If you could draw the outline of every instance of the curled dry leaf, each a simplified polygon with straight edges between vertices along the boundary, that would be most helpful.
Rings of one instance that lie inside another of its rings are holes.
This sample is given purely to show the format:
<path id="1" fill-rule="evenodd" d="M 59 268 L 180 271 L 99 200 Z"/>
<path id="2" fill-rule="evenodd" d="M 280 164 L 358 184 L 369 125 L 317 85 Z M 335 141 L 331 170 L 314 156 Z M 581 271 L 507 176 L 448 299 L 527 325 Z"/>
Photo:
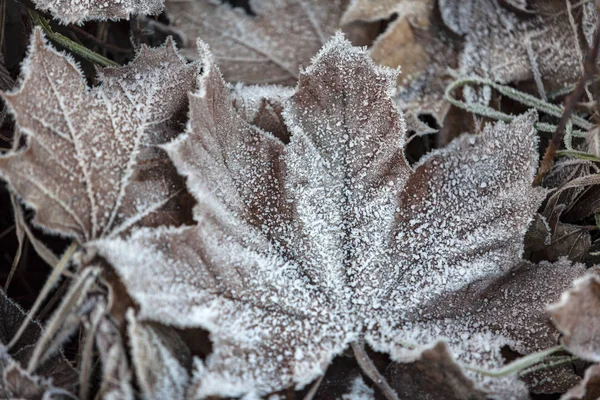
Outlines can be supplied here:
<path id="1" fill-rule="evenodd" d="M 412 170 L 403 156 L 405 125 L 391 97 L 397 80 L 394 70 L 375 66 L 364 49 L 354 48 L 338 35 L 322 49 L 309 68 L 302 72 L 295 93 L 284 103 L 283 119 L 292 136 L 288 145 L 242 118 L 232 104 L 232 96 L 205 45 L 199 47 L 204 65 L 198 91 L 190 96 L 190 120 L 186 134 L 164 146 L 198 203 L 195 209 L 196 226 L 175 228 L 142 228 L 126 239 L 100 239 L 93 245 L 115 268 L 139 308 L 138 318 L 179 327 L 202 327 L 210 332 L 214 350 L 204 362 L 196 358 L 191 392 L 192 396 L 262 394 L 292 386 L 303 387 L 321 374 L 334 357 L 362 337 L 376 351 L 389 353 L 395 361 L 413 362 L 423 347 L 444 338 L 457 362 L 487 369 L 504 365 L 501 348 L 507 345 L 523 355 L 555 345 L 558 336 L 543 310 L 584 269 L 563 259 L 554 264 L 522 264 L 523 237 L 546 192 L 530 186 L 538 160 L 534 113 L 528 113 L 511 123 L 488 126 L 478 135 L 463 135 L 444 149 L 428 155 Z M 465 373 L 476 380 L 477 389 L 523 397 L 526 385 L 514 377 L 494 380 L 472 372 Z"/>
<path id="2" fill-rule="evenodd" d="M 560 301 L 552 305 L 548 309 L 556 326 L 562 334 L 562 341 L 568 350 L 575 355 L 587 361 L 600 362 L 600 278 L 598 274 L 598 267 L 594 267 L 588 274 L 575 280 L 572 288 L 562 294 Z M 588 400 L 597 399 L 600 394 L 600 365 L 596 364 L 588 368 L 582 381 L 562 396 L 561 400 Z"/>
<path id="3" fill-rule="evenodd" d="M 153 145 L 173 138 L 178 120 L 187 107 L 187 92 L 193 88 L 198 65 L 187 63 L 178 56 L 171 40 L 163 48 L 153 49 L 143 47 L 133 62 L 126 67 L 102 69 L 99 73 L 100 86 L 89 89 L 77 65 L 70 57 L 56 51 L 47 43 L 40 29 L 35 29 L 21 84 L 14 92 L 2 94 L 19 127 L 27 134 L 28 142 L 25 150 L 12 152 L 0 158 L 0 174 L 29 206 L 37 211 L 33 223 L 55 233 L 75 238 L 82 243 L 101 237 L 120 234 L 137 224 L 180 224 L 185 213 L 178 210 L 178 196 L 183 187 L 165 154 Z"/>
<path id="4" fill-rule="evenodd" d="M 60 351 L 31 374 L 25 369 L 33 351 L 36 342 L 42 332 L 41 326 L 36 322 L 31 323 L 19 341 L 9 349 L 6 346 L 11 340 L 25 318 L 26 314 L 19 306 L 7 297 L 4 291 L 0 290 L 0 398 L 40 398 L 73 399 L 72 391 L 78 383 L 77 373 Z"/>
<path id="5" fill-rule="evenodd" d="M 600 276 L 595 271 L 574 281 L 572 288 L 564 293 L 559 302 L 549 307 L 549 312 L 557 327 L 562 334 L 562 341 L 571 353 L 585 360 L 596 362 L 600 362 Z"/>

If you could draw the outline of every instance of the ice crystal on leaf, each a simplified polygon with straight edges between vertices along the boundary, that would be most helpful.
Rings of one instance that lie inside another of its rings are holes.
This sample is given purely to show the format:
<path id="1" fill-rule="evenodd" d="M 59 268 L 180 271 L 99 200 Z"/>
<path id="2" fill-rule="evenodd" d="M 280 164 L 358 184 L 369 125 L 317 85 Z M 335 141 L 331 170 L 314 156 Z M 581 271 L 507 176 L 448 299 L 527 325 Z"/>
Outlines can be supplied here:
<path id="1" fill-rule="evenodd" d="M 364 339 L 373 349 L 389 353 L 394 361 L 412 362 L 422 357 L 422 351 L 442 338 L 458 362 L 481 368 L 494 368 L 505 364 L 500 349 L 506 345 L 523 354 L 553 346 L 558 338 L 543 310 L 584 268 L 565 261 L 533 265 L 520 260 L 525 232 L 546 192 L 530 185 L 537 165 L 536 115 L 528 112 L 510 124 L 489 125 L 478 135 L 463 135 L 446 148 L 431 153 L 412 169 L 403 156 L 405 124 L 391 97 L 396 83 L 396 71 L 374 65 L 365 49 L 353 47 L 339 35 L 325 45 L 308 68 L 302 71 L 295 92 L 283 102 L 283 119 L 292 137 L 288 144 L 248 122 L 233 106 L 235 96 L 220 74 L 206 45 L 199 43 L 203 70 L 198 91 L 190 95 L 190 120 L 186 133 L 164 147 L 198 203 L 194 211 L 197 226 L 137 229 L 128 239 L 99 239 L 93 246 L 114 266 L 139 308 L 137 318 L 180 327 L 202 327 L 210 332 L 214 350 L 205 361 L 196 359 L 190 392 L 191 396 L 262 394 L 292 386 L 302 387 L 324 372 L 325 367 L 352 342 Z M 480 388 L 494 392 L 526 397 L 526 385 L 514 377 L 496 380 L 468 372 Z M 437 361 L 422 361 L 452 364 L 445 355 Z M 468 384 L 451 390 L 471 390 Z"/>
<path id="2" fill-rule="evenodd" d="M 41 10 L 48 11 L 58 20 L 65 24 L 76 23 L 80 24 L 89 20 L 103 20 L 128 19 L 132 15 L 158 15 L 164 8 L 164 0 L 33 0 L 33 3 Z"/>
<path id="3" fill-rule="evenodd" d="M 178 56 L 171 41 L 159 49 L 142 48 L 133 62 L 125 67 L 103 69 L 99 73 L 100 85 L 90 90 L 76 64 L 68 57 L 56 51 L 46 43 L 41 30 L 35 29 L 22 81 L 15 91 L 3 95 L 13 114 L 18 125 L 27 135 L 27 148 L 0 157 L 0 174 L 36 213 L 34 223 L 56 233 L 77 238 L 81 242 L 123 232 L 136 224 L 177 223 L 179 218 L 174 201 L 169 210 L 165 206 L 183 187 L 165 154 L 153 145 L 172 139 L 176 132 L 178 119 L 187 107 L 187 92 L 193 89 L 198 66 L 187 63 Z"/>

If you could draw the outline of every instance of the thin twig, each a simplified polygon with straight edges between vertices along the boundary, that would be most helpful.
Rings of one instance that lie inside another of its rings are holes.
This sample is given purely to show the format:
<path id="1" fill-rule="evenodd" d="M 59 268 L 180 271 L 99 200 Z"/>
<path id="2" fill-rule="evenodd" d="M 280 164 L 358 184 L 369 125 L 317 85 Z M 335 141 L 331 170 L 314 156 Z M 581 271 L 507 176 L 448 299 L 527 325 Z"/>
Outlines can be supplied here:
<path id="1" fill-rule="evenodd" d="M 584 92 L 587 83 L 593 76 L 596 70 L 596 66 L 600 44 L 600 21 L 599 19 L 596 29 L 592 46 L 586 57 L 583 74 L 572 93 L 567 97 L 564 110 L 558 125 L 547 147 L 536 176 L 534 180 L 534 186 L 539 186 L 542 182 L 544 178 L 550 171 L 552 167 L 554 158 L 562 142 L 566 132 L 567 125 L 571 119 L 571 115 L 577 103 Z M 600 1 L 596 0 L 596 8 L 600 10 Z"/>
<path id="2" fill-rule="evenodd" d="M 386 379 L 379 372 L 373 362 L 364 349 L 364 344 L 361 342 L 354 342 L 351 346 L 358 364 L 362 370 L 382 392 L 386 399 L 391 400 L 399 400 L 397 394 L 390 386 Z"/>

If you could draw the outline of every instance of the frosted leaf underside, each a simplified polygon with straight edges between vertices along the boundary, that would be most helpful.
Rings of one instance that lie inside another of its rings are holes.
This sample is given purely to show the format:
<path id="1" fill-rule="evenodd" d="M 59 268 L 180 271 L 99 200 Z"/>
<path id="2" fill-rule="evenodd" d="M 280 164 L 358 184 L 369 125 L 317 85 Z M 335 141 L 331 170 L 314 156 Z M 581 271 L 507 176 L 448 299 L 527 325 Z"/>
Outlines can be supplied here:
<path id="1" fill-rule="evenodd" d="M 187 104 L 187 92 L 193 89 L 197 66 L 185 63 L 176 53 L 171 41 L 159 49 L 142 48 L 135 60 L 127 67 L 107 68 L 100 72 L 100 86 L 89 89 L 78 67 L 72 60 L 47 44 L 40 30 L 35 29 L 22 83 L 15 92 L 3 94 L 20 128 L 28 135 L 27 149 L 0 156 L 0 174 L 36 213 L 35 223 L 53 232 L 73 237 L 83 242 L 99 237 L 122 232 L 152 214 L 159 210 L 182 188 L 164 153 L 152 146 L 173 137 L 172 126 Z M 165 214 L 163 224 L 178 218 Z"/>
<path id="2" fill-rule="evenodd" d="M 232 103 L 233 96 L 205 45 L 199 45 L 203 68 L 198 91 L 190 96 L 190 122 L 186 133 L 164 147 L 199 204 L 195 208 L 196 227 L 139 229 L 126 241 L 112 238 L 96 242 L 100 254 L 113 264 L 140 309 L 137 317 L 180 327 L 202 327 L 210 332 L 214 350 L 204 362 L 197 359 L 192 392 L 197 396 L 266 393 L 295 385 L 299 388 L 314 379 L 351 342 L 363 337 L 376 349 L 390 353 L 395 360 L 406 361 L 412 347 L 434 343 L 442 334 L 457 360 L 485 367 L 502 365 L 499 345 L 512 344 L 524 333 L 540 340 L 517 348 L 527 352 L 545 347 L 553 331 L 550 324 L 527 325 L 521 318 L 510 322 L 508 316 L 523 306 L 530 306 L 532 318 L 543 320 L 543 302 L 551 301 L 582 268 L 565 263 L 529 267 L 533 271 L 562 271 L 548 275 L 538 296 L 534 278 L 522 283 L 509 279 L 519 268 L 523 236 L 546 192 L 530 187 L 537 163 L 537 140 L 533 125 L 537 117 L 529 112 L 511 123 L 489 126 L 479 135 L 462 135 L 447 148 L 430 153 L 413 171 L 403 156 L 405 125 L 391 98 L 397 77 L 392 70 L 375 66 L 364 49 L 354 48 L 340 36 L 335 36 L 301 74 L 294 94 L 284 102 L 283 119 L 292 136 L 288 145 L 242 118 Z M 497 309 L 477 308 L 493 285 L 514 289 L 517 297 Z M 466 329 L 453 319 L 462 312 L 478 313 L 479 323 L 471 323 L 473 341 L 461 339 Z M 513 378 L 511 390 L 519 392 L 525 386 Z M 475 376 L 486 389 L 498 389 L 488 381 Z M 481 337 L 496 338 L 489 349 Z"/>

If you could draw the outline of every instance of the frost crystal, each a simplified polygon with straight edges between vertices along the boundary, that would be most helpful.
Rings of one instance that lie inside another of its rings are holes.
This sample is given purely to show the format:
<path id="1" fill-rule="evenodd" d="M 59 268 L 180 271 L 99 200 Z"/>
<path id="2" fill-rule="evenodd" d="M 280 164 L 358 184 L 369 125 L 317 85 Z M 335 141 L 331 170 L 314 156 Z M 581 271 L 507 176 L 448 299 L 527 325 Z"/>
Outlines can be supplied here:
<path id="1" fill-rule="evenodd" d="M 197 226 L 174 228 L 142 228 L 127 238 L 98 239 L 93 246 L 114 266 L 139 308 L 138 318 L 180 327 L 202 327 L 210 332 L 214 350 L 204 362 L 196 358 L 191 391 L 195 397 L 264 394 L 291 386 L 302 387 L 324 372 L 325 367 L 352 342 L 364 338 L 373 349 L 389 353 L 395 361 L 414 362 L 425 347 L 443 338 L 457 362 L 490 369 L 505 364 L 500 349 L 506 345 L 523 354 L 553 346 L 558 335 L 544 314 L 544 308 L 583 268 L 564 261 L 534 265 L 521 262 L 522 242 L 528 226 L 545 195 L 544 189 L 530 187 L 537 163 L 536 115 L 528 112 L 511 123 L 488 126 L 478 135 L 463 135 L 444 149 L 431 153 L 412 170 L 403 156 L 405 125 L 391 98 L 397 77 L 393 70 L 375 66 L 364 49 L 354 48 L 339 35 L 327 43 L 308 68 L 301 72 L 295 92 L 283 102 L 283 118 L 292 138 L 287 144 L 241 117 L 233 104 L 235 97 L 225 83 L 206 46 L 200 43 L 200 56 L 204 64 L 198 91 L 190 96 L 190 121 L 185 135 L 164 146 L 198 203 L 194 211 Z M 518 396 L 526 393 L 524 384 L 514 377 L 497 382 L 470 372 L 482 389 Z"/>

